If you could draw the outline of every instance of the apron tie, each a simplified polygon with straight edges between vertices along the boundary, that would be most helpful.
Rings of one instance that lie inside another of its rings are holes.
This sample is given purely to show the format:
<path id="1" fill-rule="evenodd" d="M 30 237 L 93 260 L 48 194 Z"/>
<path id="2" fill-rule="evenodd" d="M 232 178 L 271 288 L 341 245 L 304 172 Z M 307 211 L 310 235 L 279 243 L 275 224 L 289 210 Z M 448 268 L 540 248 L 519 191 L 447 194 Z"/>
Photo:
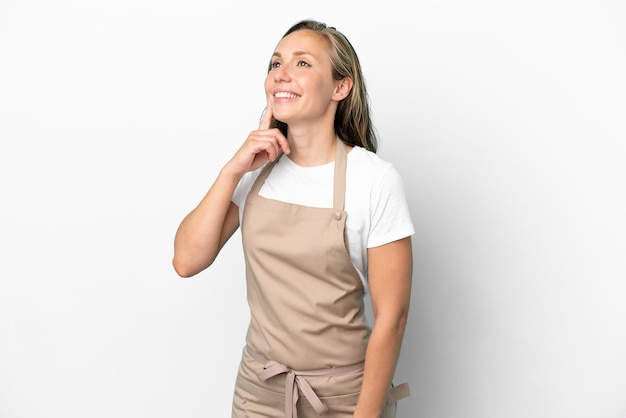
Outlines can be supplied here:
<path id="1" fill-rule="evenodd" d="M 297 410 L 296 405 L 299 398 L 298 388 L 302 391 L 305 396 L 318 415 L 322 415 L 329 410 L 326 405 L 322 402 L 308 382 L 303 376 L 335 376 L 363 371 L 364 367 L 364 362 L 357 363 L 352 365 L 325 369 L 298 371 L 292 369 L 274 360 L 267 360 L 248 346 L 247 351 L 252 357 L 263 365 L 263 369 L 257 373 L 257 377 L 261 380 L 265 381 L 272 377 L 282 374 L 286 374 L 285 385 L 285 418 L 297 418 Z"/>
<path id="2" fill-rule="evenodd" d="M 299 398 L 298 389 L 302 390 L 305 396 L 318 415 L 322 415 L 329 410 L 319 398 L 306 379 L 299 375 L 300 373 L 275 361 L 271 360 L 264 363 L 264 369 L 257 374 L 260 380 L 265 380 L 278 375 L 286 373 L 285 386 L 285 408 L 286 418 L 297 418 L 297 410 L 296 405 Z"/>

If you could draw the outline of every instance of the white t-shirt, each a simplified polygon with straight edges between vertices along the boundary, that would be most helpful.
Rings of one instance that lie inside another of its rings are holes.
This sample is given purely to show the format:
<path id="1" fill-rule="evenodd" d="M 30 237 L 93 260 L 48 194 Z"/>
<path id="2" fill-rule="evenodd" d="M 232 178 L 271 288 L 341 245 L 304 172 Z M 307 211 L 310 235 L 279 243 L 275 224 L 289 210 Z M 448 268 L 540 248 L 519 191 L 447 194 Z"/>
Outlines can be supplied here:
<path id="1" fill-rule="evenodd" d="M 367 277 L 367 249 L 385 244 L 414 234 L 414 228 L 410 216 L 402 179 L 392 164 L 383 160 L 376 154 L 361 147 L 354 147 L 348 152 L 347 159 L 345 205 L 344 209 L 347 213 L 346 222 L 346 232 L 350 257 L 363 282 L 364 288 L 368 292 Z M 334 162 L 314 167 L 301 167 L 289 159 L 287 155 L 283 155 L 274 167 L 259 192 L 262 197 L 310 207 L 333 208 L 333 199 Z M 237 186 L 232 199 L 239 209 L 240 225 L 242 220 L 246 198 L 262 167 L 252 172 L 246 173 Z"/>

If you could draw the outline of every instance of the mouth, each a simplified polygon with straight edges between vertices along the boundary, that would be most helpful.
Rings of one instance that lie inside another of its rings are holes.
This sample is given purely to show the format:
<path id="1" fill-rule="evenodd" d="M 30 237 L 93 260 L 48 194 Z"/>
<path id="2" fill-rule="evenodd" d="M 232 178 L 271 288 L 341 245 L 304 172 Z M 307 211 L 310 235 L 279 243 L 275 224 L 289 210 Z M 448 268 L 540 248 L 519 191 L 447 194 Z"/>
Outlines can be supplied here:
<path id="1" fill-rule="evenodd" d="M 294 99 L 300 97 L 300 96 L 293 93 L 283 91 L 279 91 L 274 94 L 274 97 L 278 99 L 283 98 L 290 99 Z"/>

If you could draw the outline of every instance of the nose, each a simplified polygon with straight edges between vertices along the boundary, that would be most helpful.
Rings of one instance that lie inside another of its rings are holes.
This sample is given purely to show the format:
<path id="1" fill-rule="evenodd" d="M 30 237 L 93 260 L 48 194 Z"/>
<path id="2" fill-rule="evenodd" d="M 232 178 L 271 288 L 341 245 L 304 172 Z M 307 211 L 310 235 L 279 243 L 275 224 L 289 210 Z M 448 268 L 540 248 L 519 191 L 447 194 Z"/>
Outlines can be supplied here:
<path id="1" fill-rule="evenodd" d="M 272 73 L 273 73 L 275 83 L 276 82 L 287 82 L 291 80 L 291 79 L 287 66 L 280 66 L 278 67 L 273 69 Z"/>

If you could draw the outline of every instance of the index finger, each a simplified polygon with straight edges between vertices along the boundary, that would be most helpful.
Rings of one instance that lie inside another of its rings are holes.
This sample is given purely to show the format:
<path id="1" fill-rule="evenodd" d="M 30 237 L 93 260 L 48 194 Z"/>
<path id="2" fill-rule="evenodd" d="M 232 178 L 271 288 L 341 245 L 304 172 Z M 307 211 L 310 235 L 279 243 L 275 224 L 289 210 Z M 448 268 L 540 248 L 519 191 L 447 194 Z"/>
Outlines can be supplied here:
<path id="1" fill-rule="evenodd" d="M 264 129 L 269 129 L 272 121 L 272 114 L 271 99 L 269 95 L 268 94 L 267 100 L 267 104 L 261 119 L 259 129 L 263 130 Z"/>

